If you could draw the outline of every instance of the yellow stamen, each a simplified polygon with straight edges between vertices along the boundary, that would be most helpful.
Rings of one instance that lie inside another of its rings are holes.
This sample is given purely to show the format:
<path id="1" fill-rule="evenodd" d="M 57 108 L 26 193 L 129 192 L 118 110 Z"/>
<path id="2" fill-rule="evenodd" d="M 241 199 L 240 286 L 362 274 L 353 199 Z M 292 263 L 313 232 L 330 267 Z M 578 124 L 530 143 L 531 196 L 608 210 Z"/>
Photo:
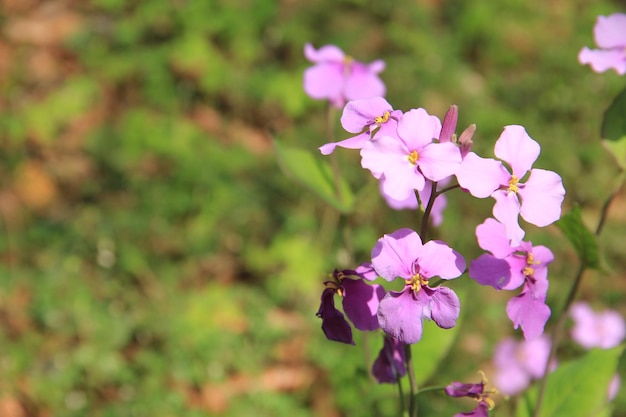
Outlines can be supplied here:
<path id="1" fill-rule="evenodd" d="M 413 165 L 417 165 L 416 164 L 419 159 L 419 153 L 415 150 L 411 152 L 408 157 L 408 161 Z"/>
<path id="2" fill-rule="evenodd" d="M 384 116 L 377 116 L 374 120 L 375 124 L 379 125 L 379 126 L 385 123 L 389 120 L 390 116 L 390 112 L 388 111 L 387 111 L 382 115 Z"/>
<path id="3" fill-rule="evenodd" d="M 406 284 L 411 286 L 411 288 L 414 292 L 418 292 L 421 288 L 422 285 L 427 285 L 428 281 L 424 278 L 418 273 L 409 279 L 405 280 Z"/>
<path id="4" fill-rule="evenodd" d="M 517 177 L 514 175 L 512 175 L 510 181 L 509 179 L 509 184 L 508 191 L 516 192 L 516 194 L 519 190 L 518 185 L 517 185 L 519 181 Z"/>
<path id="5" fill-rule="evenodd" d="M 525 266 L 522 271 L 524 276 L 530 277 L 534 276 L 534 268 L 533 268 L 530 266 Z"/>

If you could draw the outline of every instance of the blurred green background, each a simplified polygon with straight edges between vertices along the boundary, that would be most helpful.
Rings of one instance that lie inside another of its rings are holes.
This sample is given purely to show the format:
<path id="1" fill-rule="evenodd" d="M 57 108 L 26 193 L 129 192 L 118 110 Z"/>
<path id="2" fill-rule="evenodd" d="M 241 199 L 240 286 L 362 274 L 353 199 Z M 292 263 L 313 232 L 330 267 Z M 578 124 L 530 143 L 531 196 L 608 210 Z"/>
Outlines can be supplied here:
<path id="1" fill-rule="evenodd" d="M 335 44 L 360 61 L 386 60 L 387 100 L 397 109 L 423 108 L 442 118 L 450 103 L 460 106 L 459 129 L 476 122 L 475 150 L 487 157 L 505 124 L 522 124 L 543 148 L 536 166 L 560 172 L 568 192 L 564 208 L 579 204 L 589 225 L 595 225 L 601 203 L 613 188 L 617 169 L 598 141 L 602 113 L 625 83 L 614 71 L 599 75 L 576 63 L 579 49 L 593 45 L 592 28 L 597 15 L 624 11 L 622 2 L 603 0 L 506 0 L 385 2 L 369 0 L 1 0 L 0 21 L 0 413 L 1 417 L 50 416 L 383 416 L 396 414 L 396 388 L 376 385 L 368 378 L 369 366 L 383 343 L 379 335 L 357 336 L 357 347 L 326 341 L 315 317 L 324 280 L 333 269 L 366 261 L 377 238 L 400 227 L 418 227 L 419 215 L 387 209 L 370 174 L 360 168 L 357 152 L 337 150 L 341 166 L 358 198 L 355 214 L 341 215 L 284 174 L 278 165 L 271 140 L 313 151 L 326 141 L 325 104 L 308 99 L 302 91 L 303 44 Z M 509 296 L 471 283 L 465 276 L 449 284 L 464 296 L 462 323 L 453 338 L 443 337 L 438 355 L 415 358 L 434 385 L 464 378 L 476 379 L 478 368 L 489 372 L 494 342 L 513 331 L 504 311 Z M 625 198 L 623 192 L 615 200 L 601 241 L 605 270 L 586 274 L 580 298 L 626 313 Z M 491 203 L 452 192 L 444 224 L 434 233 L 470 258 L 478 254 L 473 228 L 490 214 Z M 558 312 L 575 271 L 574 251 L 553 225 L 544 229 L 528 227 L 528 239 L 551 247 L 558 257 L 551 268 L 550 306 Z M 424 416 L 449 415 L 471 409 L 471 404 L 433 393 L 420 404 Z M 510 416 L 515 400 L 499 399 L 494 416 Z M 579 356 L 582 350 L 566 342 L 560 352 L 563 358 Z M 625 389 L 616 401 L 616 416 L 626 416 Z M 336 138 L 348 137 L 337 128 Z"/>

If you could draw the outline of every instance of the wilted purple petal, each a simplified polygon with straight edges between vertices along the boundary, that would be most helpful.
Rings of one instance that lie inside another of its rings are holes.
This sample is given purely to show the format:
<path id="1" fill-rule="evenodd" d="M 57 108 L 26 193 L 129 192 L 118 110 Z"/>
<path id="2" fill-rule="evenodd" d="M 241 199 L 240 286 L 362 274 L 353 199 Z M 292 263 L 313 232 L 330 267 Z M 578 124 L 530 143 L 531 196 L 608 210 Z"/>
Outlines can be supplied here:
<path id="1" fill-rule="evenodd" d="M 458 413 L 453 417 L 488 417 L 488 410 L 489 408 L 486 402 L 481 401 L 473 411 L 464 413 Z"/>
<path id="2" fill-rule="evenodd" d="M 322 319 L 322 330 L 328 339 L 348 344 L 355 344 L 353 340 L 352 333 L 349 323 L 345 319 L 343 314 L 335 308 L 334 299 L 335 290 L 331 288 L 326 288 L 322 294 L 320 307 L 316 315 Z"/>
<path id="3" fill-rule="evenodd" d="M 344 312 L 357 329 L 364 331 L 372 331 L 379 328 L 377 314 L 379 304 L 385 294 L 385 290 L 382 286 L 375 284 L 366 284 L 362 279 L 354 279 L 346 278 L 342 280 L 342 286 L 344 291 L 343 304 Z"/>
<path id="4" fill-rule="evenodd" d="M 405 356 L 404 345 L 397 340 L 385 334 L 383 347 L 381 349 L 378 356 L 373 365 L 372 372 L 378 383 L 394 383 L 406 374 Z"/>
<path id="5" fill-rule="evenodd" d="M 485 388 L 484 383 L 463 383 L 454 381 L 445 387 L 445 391 L 448 396 L 459 398 L 462 397 L 466 397 L 477 398 L 481 394 L 483 394 Z"/>

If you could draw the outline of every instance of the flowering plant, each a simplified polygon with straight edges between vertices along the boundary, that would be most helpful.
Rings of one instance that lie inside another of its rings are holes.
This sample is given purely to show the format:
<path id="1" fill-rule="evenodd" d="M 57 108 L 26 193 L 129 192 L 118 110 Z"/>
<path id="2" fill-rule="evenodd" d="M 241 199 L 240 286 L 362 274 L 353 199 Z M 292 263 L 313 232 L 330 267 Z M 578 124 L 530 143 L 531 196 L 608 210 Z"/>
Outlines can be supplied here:
<path id="1" fill-rule="evenodd" d="M 339 85 L 352 83 L 343 52 L 329 45 L 316 52 L 307 44 L 306 57 L 317 65 L 305 71 L 304 89 L 313 99 L 326 98 L 332 107 L 346 101 L 340 121 L 349 138 L 320 145 L 319 152 L 330 158 L 332 169 L 323 165 L 310 174 L 332 179 L 308 183 L 315 190 L 323 181 L 327 200 L 336 198 L 335 206 L 345 213 L 353 211 L 351 192 L 340 176 L 336 147 L 359 151 L 362 168 L 367 169 L 378 183 L 380 194 L 392 209 L 411 209 L 421 212 L 421 223 L 390 232 L 384 231 L 374 244 L 369 257 L 354 269 L 335 270 L 330 281 L 326 281 L 317 315 L 322 319 L 322 330 L 328 339 L 352 345 L 356 344 L 348 319 L 357 330 L 381 334 L 382 347 L 370 370 L 377 383 L 398 383 L 401 413 L 416 417 L 418 397 L 428 391 L 443 390 L 451 397 L 468 397 L 478 401 L 475 410 L 456 416 L 487 416 L 494 405 L 498 389 L 486 389 L 486 377 L 479 383 L 452 382 L 445 387 L 417 387 L 412 349 L 423 343 L 425 323 L 431 321 L 443 331 L 457 327 L 463 307 L 463 300 L 452 287 L 467 274 L 476 283 L 498 290 L 522 290 L 509 300 L 505 310 L 515 329 L 520 329 L 524 340 L 503 339 L 494 350 L 496 384 L 504 395 L 526 395 L 517 416 L 559 415 L 564 411 L 556 393 L 559 387 L 573 377 L 586 381 L 577 390 L 597 393 L 607 390 L 622 351 L 623 328 L 608 335 L 610 343 L 593 334 L 594 322 L 588 313 L 576 305 L 572 310 L 577 323 L 573 336 L 591 346 L 593 341 L 606 350 L 592 352 L 580 359 L 562 365 L 556 358 L 556 350 L 561 340 L 566 318 L 576 296 L 584 270 L 600 267 L 596 237 L 600 233 L 608 206 L 618 189 L 609 196 L 595 233 L 587 229 L 576 206 L 563 215 L 563 204 L 566 191 L 559 173 L 535 166 L 541 152 L 540 140 L 534 140 L 522 125 L 505 125 L 492 150 L 497 159 L 480 156 L 472 148 L 477 127 L 473 124 L 457 136 L 458 107 L 452 105 L 442 121 L 422 107 L 405 110 L 397 110 L 380 94 L 370 94 L 373 90 L 386 91 L 371 78 L 381 66 L 372 64 L 369 75 L 361 77 L 363 97 L 350 97 Z M 495 201 L 492 211 L 475 229 L 477 246 L 486 252 L 471 260 L 444 240 L 430 238 L 431 228 L 445 221 L 446 193 L 456 192 L 468 199 L 492 197 Z M 526 223 L 541 228 L 555 224 L 573 245 L 580 260 L 580 268 L 573 280 L 563 307 L 557 310 L 549 306 L 549 266 L 558 259 L 547 246 L 524 240 L 529 229 Z M 599 21 L 595 36 L 599 46 L 610 49 L 611 65 L 605 53 L 582 50 L 580 58 L 581 63 L 591 63 L 594 70 L 611 66 L 623 74 L 617 55 L 623 54 L 622 33 L 615 33 L 623 18 L 618 15 Z M 616 113 L 626 107 L 626 93 L 622 93 L 606 113 L 602 131 L 605 141 L 626 141 L 626 128 Z M 606 405 L 608 396 L 599 395 L 591 400 L 577 402 L 575 415 L 585 416 Z M 409 380 L 410 394 L 406 402 L 401 384 L 406 375 Z M 334 88 L 333 94 L 323 94 L 311 86 Z M 335 295 L 341 298 L 345 315 L 335 307 Z M 614 152 L 621 170 L 626 169 L 626 160 Z M 550 334 L 544 330 L 556 312 Z M 319 80 L 328 76 L 328 86 Z M 615 331 L 615 320 L 607 325 Z M 279 157 L 287 154 L 279 147 Z M 481 291 L 475 285 L 470 291 Z"/>

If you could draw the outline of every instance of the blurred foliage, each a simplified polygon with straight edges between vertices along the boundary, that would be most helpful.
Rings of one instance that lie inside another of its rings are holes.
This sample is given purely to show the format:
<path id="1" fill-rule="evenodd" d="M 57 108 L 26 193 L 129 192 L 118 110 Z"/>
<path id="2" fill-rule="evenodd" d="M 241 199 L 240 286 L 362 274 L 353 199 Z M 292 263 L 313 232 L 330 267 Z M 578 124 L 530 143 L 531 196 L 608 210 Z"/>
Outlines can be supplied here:
<path id="1" fill-rule="evenodd" d="M 381 202 L 374 179 L 360 169 L 357 155 L 338 150 L 341 171 L 355 193 L 354 214 L 343 216 L 280 171 L 270 137 L 289 147 L 313 150 L 327 141 L 324 103 L 311 101 L 302 91 L 303 45 L 337 44 L 359 60 L 385 59 L 388 100 L 399 109 L 424 107 L 441 118 L 450 104 L 460 105 L 460 128 L 477 122 L 476 150 L 488 156 L 504 124 L 523 124 L 544 149 L 537 166 L 561 173 L 568 192 L 566 206 L 580 205 L 582 222 L 592 224 L 618 170 L 599 143 L 602 114 L 624 83 L 615 73 L 599 75 L 575 62 L 579 48 L 592 44 L 592 28 L 596 15 L 617 12 L 619 4 L 608 0 L 552 1 L 505 0 L 385 2 L 369 0 L 316 1 L 224 0 L 3 0 L 0 43 L 0 212 L 0 416 L 189 416 L 222 415 L 294 416 L 397 415 L 396 387 L 374 385 L 367 369 L 383 342 L 378 334 L 357 335 L 357 348 L 325 341 L 315 314 L 324 277 L 336 267 L 348 267 L 365 260 L 379 235 L 418 223 L 414 213 L 392 212 Z M 463 327 L 458 336 L 442 335 L 440 351 L 419 358 L 434 384 L 475 376 L 479 367 L 489 372 L 492 342 L 512 331 L 504 314 L 506 295 L 483 289 L 463 278 L 449 284 L 465 294 Z M 624 311 L 624 194 L 619 195 L 600 245 L 609 271 L 587 274 L 582 297 Z M 469 257 L 478 254 L 472 230 L 490 212 L 489 202 L 474 202 L 462 195 L 451 195 L 445 222 L 437 233 Z M 574 273 L 573 250 L 554 227 L 530 232 L 534 243 L 549 244 L 557 256 L 551 274 L 550 303 L 558 309 Z M 454 415 L 460 406 L 436 392 L 419 402 L 424 415 Z M 618 397 L 615 416 L 626 416 L 626 397 Z M 500 399 L 498 415 L 504 415 L 511 404 Z M 581 354 L 574 347 L 565 347 L 564 356 Z"/>

